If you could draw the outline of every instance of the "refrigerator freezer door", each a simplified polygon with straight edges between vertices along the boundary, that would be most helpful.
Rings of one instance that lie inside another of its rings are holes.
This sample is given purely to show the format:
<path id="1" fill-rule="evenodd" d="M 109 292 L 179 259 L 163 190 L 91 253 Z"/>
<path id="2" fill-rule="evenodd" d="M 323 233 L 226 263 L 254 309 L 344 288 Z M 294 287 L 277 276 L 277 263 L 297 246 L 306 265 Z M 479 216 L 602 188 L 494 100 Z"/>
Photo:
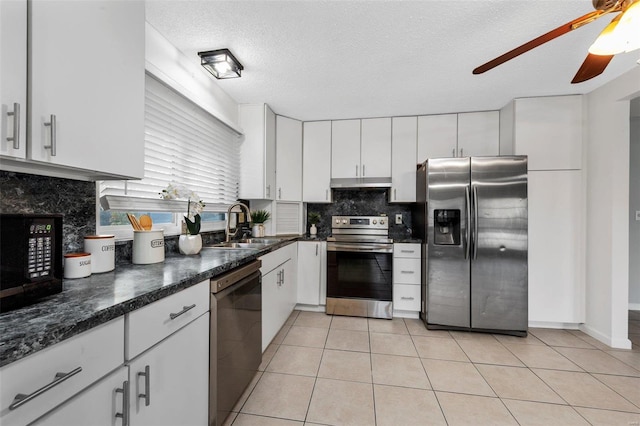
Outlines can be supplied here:
<path id="1" fill-rule="evenodd" d="M 527 184 L 527 157 L 472 157 L 471 162 L 471 174 L 473 217 L 478 221 L 472 224 L 472 238 L 474 242 L 471 265 L 471 327 L 476 329 L 526 331 L 528 323 L 528 283 L 527 261 L 528 251 Z"/>
<path id="2" fill-rule="evenodd" d="M 470 327 L 470 294 L 469 290 L 470 274 L 470 264 L 467 255 L 467 229 L 469 222 L 467 211 L 467 194 L 469 189 L 470 169 L 470 158 L 453 158 L 451 159 L 429 159 L 427 163 L 427 208 L 428 212 L 427 227 L 426 293 L 425 291 L 427 324 L 460 327 Z M 445 236 L 453 234 L 450 239 Z"/>

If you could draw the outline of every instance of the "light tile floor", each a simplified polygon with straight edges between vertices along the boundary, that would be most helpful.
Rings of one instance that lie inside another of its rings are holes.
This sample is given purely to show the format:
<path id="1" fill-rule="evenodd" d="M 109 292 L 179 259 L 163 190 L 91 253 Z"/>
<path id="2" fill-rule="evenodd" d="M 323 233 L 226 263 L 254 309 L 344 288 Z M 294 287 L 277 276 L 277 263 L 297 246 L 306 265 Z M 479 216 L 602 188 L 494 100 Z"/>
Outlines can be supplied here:
<path id="1" fill-rule="evenodd" d="M 634 350 L 613 350 L 580 331 L 568 330 L 530 329 L 528 338 L 484 334 L 427 330 L 419 320 L 398 318 L 391 320 L 330 316 L 320 313 L 294 311 L 265 353 L 260 370 L 226 422 L 227 425 L 391 425 L 395 426 L 432 425 L 640 425 L 640 311 L 631 312 L 629 334 L 634 344 Z"/>

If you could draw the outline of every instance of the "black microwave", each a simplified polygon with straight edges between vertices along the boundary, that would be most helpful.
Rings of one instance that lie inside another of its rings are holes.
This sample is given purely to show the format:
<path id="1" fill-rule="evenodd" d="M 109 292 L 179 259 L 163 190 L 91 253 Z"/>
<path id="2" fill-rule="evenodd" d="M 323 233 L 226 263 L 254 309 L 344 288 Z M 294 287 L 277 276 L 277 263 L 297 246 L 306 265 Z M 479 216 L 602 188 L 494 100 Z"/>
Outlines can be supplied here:
<path id="1" fill-rule="evenodd" d="M 62 266 L 62 215 L 52 214 L 0 214 L 0 312 L 4 312 L 30 304 L 45 296 L 61 292 L 63 272 Z"/>

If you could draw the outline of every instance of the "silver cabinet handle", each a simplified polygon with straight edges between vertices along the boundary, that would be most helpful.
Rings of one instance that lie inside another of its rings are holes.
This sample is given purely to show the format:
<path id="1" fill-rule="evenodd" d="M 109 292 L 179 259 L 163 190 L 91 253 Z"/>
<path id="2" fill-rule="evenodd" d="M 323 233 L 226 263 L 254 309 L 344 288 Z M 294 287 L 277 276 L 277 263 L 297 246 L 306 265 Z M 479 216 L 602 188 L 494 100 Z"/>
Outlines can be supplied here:
<path id="1" fill-rule="evenodd" d="M 414 297 L 403 297 L 405 296 L 401 297 L 402 300 L 414 300 Z"/>
<path id="2" fill-rule="evenodd" d="M 129 381 L 124 381 L 122 387 L 115 389 L 116 393 L 122 393 L 123 400 L 122 413 L 116 412 L 115 417 L 122 419 L 122 426 L 129 426 L 129 413 L 130 409 L 129 400 L 129 389 L 130 391 Z"/>
<path id="3" fill-rule="evenodd" d="M 414 271 L 409 271 L 403 270 L 402 269 L 401 274 L 413 274 L 416 272 Z"/>
<path id="4" fill-rule="evenodd" d="M 362 175 L 364 178 L 365 174 L 365 166 L 363 163 L 362 168 Z"/>
<path id="5" fill-rule="evenodd" d="M 278 188 L 278 198 L 281 199 L 282 199 L 281 192 L 281 188 Z"/>
<path id="6" fill-rule="evenodd" d="M 277 274 L 277 285 L 278 287 L 282 286 L 283 276 L 282 276 L 283 271 L 281 269 Z"/>
<path id="7" fill-rule="evenodd" d="M 7 115 L 9 116 L 13 116 L 13 137 L 6 137 L 7 141 L 13 141 L 13 149 L 19 149 L 20 143 L 19 139 L 20 131 L 20 103 L 14 103 L 13 106 L 14 109 L 13 112 L 8 112 Z"/>
<path id="8" fill-rule="evenodd" d="M 270 197 L 270 185 L 267 185 L 266 190 L 267 188 L 267 197 Z"/>
<path id="9" fill-rule="evenodd" d="M 396 188 L 394 188 L 394 200 L 397 200 L 397 197 Z"/>
<path id="10" fill-rule="evenodd" d="M 414 250 L 408 250 L 404 249 L 399 251 L 401 251 L 401 253 L 413 253 L 416 251 Z"/>
<path id="11" fill-rule="evenodd" d="M 285 281 L 285 271 L 286 270 L 282 269 L 282 281 L 281 285 L 284 285 Z"/>
<path id="12" fill-rule="evenodd" d="M 355 167 L 356 173 L 356 177 L 360 176 L 359 175 L 358 172 L 359 174 L 359 167 L 357 164 Z"/>
<path id="13" fill-rule="evenodd" d="M 193 304 L 189 306 L 183 306 L 183 310 L 177 313 L 170 313 L 170 319 L 173 320 L 182 315 L 188 311 L 196 307 L 196 304 Z"/>
<path id="14" fill-rule="evenodd" d="M 452 157 L 456 157 L 455 152 L 456 154 L 456 148 L 453 148 L 452 151 Z"/>
<path id="15" fill-rule="evenodd" d="M 75 375 L 82 371 L 82 367 L 78 367 L 68 373 L 63 373 L 59 372 L 55 374 L 55 379 L 51 382 L 30 394 L 17 394 L 14 399 L 12 403 L 9 407 L 9 410 L 13 410 L 23 405 L 56 386 Z"/>
<path id="16" fill-rule="evenodd" d="M 464 157 L 464 151 L 462 147 L 460 150 L 460 157 Z"/>
<path id="17" fill-rule="evenodd" d="M 50 122 L 45 122 L 44 125 L 50 127 L 50 141 L 51 141 L 50 145 L 45 145 L 44 148 L 46 149 L 50 149 L 51 153 L 51 156 L 56 156 L 56 152 L 57 140 L 56 142 L 57 128 L 56 115 L 52 114 L 50 116 Z"/>
<path id="18" fill-rule="evenodd" d="M 145 406 L 149 406 L 150 404 L 150 366 L 146 364 L 144 372 L 138 372 L 138 377 L 144 377 L 145 379 L 145 393 L 142 393 L 138 394 L 138 398 L 144 398 L 145 402 Z"/>
<path id="19" fill-rule="evenodd" d="M 316 256 L 318 256 L 319 252 L 319 247 L 316 243 L 316 248 L 315 246 L 316 250 Z"/>
<path id="20" fill-rule="evenodd" d="M 328 195 L 329 191 L 327 188 L 325 191 L 325 199 L 328 200 Z"/>

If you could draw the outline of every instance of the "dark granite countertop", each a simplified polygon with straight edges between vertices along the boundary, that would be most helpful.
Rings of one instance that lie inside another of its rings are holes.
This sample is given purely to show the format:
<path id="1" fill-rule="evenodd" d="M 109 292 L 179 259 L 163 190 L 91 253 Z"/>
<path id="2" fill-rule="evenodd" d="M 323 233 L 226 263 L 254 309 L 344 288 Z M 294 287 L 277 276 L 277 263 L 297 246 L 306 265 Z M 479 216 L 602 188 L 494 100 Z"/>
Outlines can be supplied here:
<path id="1" fill-rule="evenodd" d="M 183 256 L 178 254 L 167 256 L 164 262 L 147 265 L 130 265 L 118 266 L 115 271 L 92 275 L 88 278 L 63 281 L 63 292 L 42 299 L 38 303 L 9 312 L 0 315 L 0 367 L 20 359 L 146 305 L 254 260 L 260 256 L 295 241 L 294 236 L 260 250 L 243 250 L 203 248 L 199 255 Z"/>

